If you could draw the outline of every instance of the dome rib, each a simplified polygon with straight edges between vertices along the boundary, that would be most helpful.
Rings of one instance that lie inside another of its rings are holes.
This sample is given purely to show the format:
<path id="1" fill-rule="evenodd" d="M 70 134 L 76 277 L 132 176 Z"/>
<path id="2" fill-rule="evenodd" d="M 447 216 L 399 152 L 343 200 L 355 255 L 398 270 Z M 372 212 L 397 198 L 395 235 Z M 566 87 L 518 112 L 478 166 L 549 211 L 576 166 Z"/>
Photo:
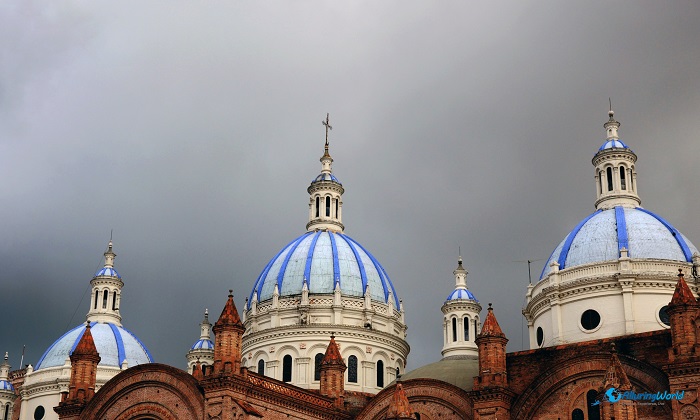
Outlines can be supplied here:
<path id="1" fill-rule="evenodd" d="M 369 258 L 372 262 L 379 276 L 383 286 L 384 292 L 384 298 L 386 303 L 388 300 L 388 291 L 390 287 L 392 292 L 392 293 L 394 295 L 396 308 L 399 309 L 399 300 L 393 285 L 392 281 L 388 281 L 388 276 L 385 272 L 383 268 L 374 257 L 373 255 L 366 251 L 366 249 L 360 244 L 347 235 L 339 234 L 350 240 L 358 246 Z"/>
<path id="2" fill-rule="evenodd" d="M 153 357 L 148 349 L 138 337 L 129 330 L 122 326 L 121 329 L 128 333 L 130 337 L 132 337 L 146 354 L 149 361 L 149 363 L 153 363 L 154 361 Z"/>
<path id="3" fill-rule="evenodd" d="M 367 275 L 364 266 L 361 262 L 361 258 L 352 242 L 347 238 L 341 234 L 338 234 L 345 242 L 349 247 L 353 253 L 355 257 L 356 262 L 360 272 L 362 285 L 362 293 L 364 294 L 366 290 L 367 284 Z"/>
<path id="4" fill-rule="evenodd" d="M 572 244 L 578 233 L 585 224 L 593 217 L 601 212 L 601 210 L 597 210 L 597 211 L 591 214 L 580 222 L 569 235 L 564 243 L 564 244 L 559 255 L 558 262 L 560 270 L 565 268 L 566 259 Z"/>
<path id="5" fill-rule="evenodd" d="M 42 364 L 49 353 L 53 348 L 67 336 L 84 325 L 81 324 L 65 333 L 48 348 L 41 357 L 37 363 L 35 370 L 40 369 Z M 83 334 L 79 334 L 79 336 L 71 348 L 69 354 L 73 351 L 78 342 L 82 335 Z"/>
<path id="6" fill-rule="evenodd" d="M 618 248 L 618 256 L 620 256 L 620 251 L 623 247 L 629 251 L 628 235 L 625 216 L 624 208 L 620 206 L 615 206 L 615 213 L 617 230 Z M 628 256 L 631 256 L 631 253 L 628 253 Z"/>
<path id="7" fill-rule="evenodd" d="M 278 273 L 277 279 L 277 283 L 278 289 L 281 294 L 283 283 L 284 277 L 289 261 L 294 253 L 296 249 L 301 242 L 308 237 L 308 233 L 300 237 L 294 242 L 286 256 Z"/>
<path id="8" fill-rule="evenodd" d="M 296 238 L 287 245 L 280 250 L 274 258 L 270 260 L 263 271 L 258 278 L 250 294 L 249 303 L 252 302 L 253 295 L 256 291 L 259 298 L 260 296 L 262 287 L 272 266 L 277 260 L 281 254 L 291 246 L 296 240 Z"/>
<path id="9" fill-rule="evenodd" d="M 109 325 L 114 336 L 117 344 L 118 354 L 119 366 L 123 363 L 126 358 L 125 354 L 125 350 L 123 340 L 120 333 L 117 328 L 115 324 L 107 324 Z"/>
<path id="10" fill-rule="evenodd" d="M 330 232 L 327 232 L 330 239 L 332 249 L 333 261 L 333 280 L 332 278 L 333 287 L 335 287 L 336 280 L 340 285 L 342 290 L 342 281 L 340 275 L 337 246 L 335 240 L 334 234 Z"/>
<path id="11" fill-rule="evenodd" d="M 312 261 L 313 259 L 313 254 L 319 237 L 322 231 L 317 231 L 314 235 L 311 242 L 307 256 L 304 273 L 304 278 L 306 279 L 307 283 L 310 281 Z"/>
<path id="12" fill-rule="evenodd" d="M 687 262 L 692 262 L 692 252 L 687 244 L 684 239 L 682 234 L 663 218 L 645 209 L 638 207 L 637 209 L 653 217 L 667 228 L 671 233 L 682 250 Z"/>

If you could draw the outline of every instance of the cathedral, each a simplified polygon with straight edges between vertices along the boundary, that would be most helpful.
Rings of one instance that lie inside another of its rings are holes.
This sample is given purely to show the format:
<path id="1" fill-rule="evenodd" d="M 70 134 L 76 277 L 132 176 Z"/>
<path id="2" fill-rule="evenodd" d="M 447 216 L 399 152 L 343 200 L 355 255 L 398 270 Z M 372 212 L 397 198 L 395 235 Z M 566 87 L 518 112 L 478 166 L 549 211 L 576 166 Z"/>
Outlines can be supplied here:
<path id="1" fill-rule="evenodd" d="M 124 282 L 115 267 L 116 254 L 111 240 L 104 254 L 104 266 L 89 281 L 92 289 L 86 320 L 60 336 L 34 365 L 12 371 L 6 353 L 0 367 L 0 420 L 118 420 L 359 419 L 363 420 L 512 419 L 573 420 L 700 419 L 700 303 L 696 297 L 700 286 L 698 249 L 665 219 L 642 206 L 637 186 L 636 155 L 619 136 L 620 124 L 610 109 L 603 142 L 593 157 L 596 210 L 575 226 L 554 249 L 537 280 L 523 291 L 527 300 L 522 312 L 528 325 L 530 350 L 507 353 L 508 339 L 497 322 L 498 301 L 484 308 L 468 287 L 467 272 L 460 255 L 453 273 L 455 285 L 441 306 L 443 343 L 440 361 L 406 371 L 409 349 L 404 305 L 388 273 L 366 247 L 344 233 L 342 182 L 333 174 L 326 117 L 326 138 L 320 173 L 308 185 L 308 220 L 305 231 L 275 254 L 254 281 L 243 306 L 237 308 L 231 291 L 218 302 L 221 312 L 215 319 L 205 310 L 198 338 L 186 353 L 186 370 L 154 362 L 145 344 L 123 326 L 120 305 Z"/>

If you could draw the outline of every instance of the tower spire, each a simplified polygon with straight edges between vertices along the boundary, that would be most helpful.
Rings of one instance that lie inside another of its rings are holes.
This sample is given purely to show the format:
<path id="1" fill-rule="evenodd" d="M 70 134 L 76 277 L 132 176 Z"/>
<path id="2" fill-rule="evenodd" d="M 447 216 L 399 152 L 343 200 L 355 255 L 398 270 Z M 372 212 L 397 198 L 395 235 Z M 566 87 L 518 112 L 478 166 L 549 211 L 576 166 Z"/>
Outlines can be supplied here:
<path id="1" fill-rule="evenodd" d="M 341 232 L 345 229 L 342 223 L 342 195 L 344 192 L 342 185 L 339 181 L 332 173 L 332 166 L 333 160 L 329 153 L 329 131 L 332 130 L 329 119 L 329 114 L 328 112 L 326 118 L 322 123 L 325 128 L 325 140 L 324 153 L 320 159 L 322 166 L 321 172 L 311 183 L 307 190 L 310 196 L 309 209 L 309 221 L 306 226 L 308 231 L 325 230 L 337 231 Z"/>

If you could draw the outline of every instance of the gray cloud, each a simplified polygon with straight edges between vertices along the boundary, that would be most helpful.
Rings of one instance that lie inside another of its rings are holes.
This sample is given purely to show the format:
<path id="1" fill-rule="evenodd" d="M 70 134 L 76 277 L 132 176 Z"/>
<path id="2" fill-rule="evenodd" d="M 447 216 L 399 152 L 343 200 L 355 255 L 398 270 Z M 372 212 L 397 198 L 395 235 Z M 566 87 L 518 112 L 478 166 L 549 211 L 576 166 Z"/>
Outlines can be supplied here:
<path id="1" fill-rule="evenodd" d="M 522 348 L 522 306 L 527 278 L 527 265 L 516 260 L 545 258 L 575 224 L 593 210 L 594 190 L 591 156 L 602 142 L 609 95 L 622 125 L 621 136 L 638 154 L 639 189 L 644 205 L 667 218 L 692 241 L 699 243 L 697 175 L 700 93 L 699 8 L 693 3 L 617 2 L 464 4 L 460 2 L 273 3 L 197 4 L 187 2 L 111 4 L 17 2 L 0 8 L 0 179 L 2 228 L 0 251 L 0 350 L 9 352 L 16 367 L 23 343 L 32 364 L 61 333 L 83 321 L 89 303 L 81 299 L 113 228 L 118 269 L 126 282 L 122 308 L 125 325 L 143 340 L 158 361 L 183 367 L 205 306 L 218 316 L 228 289 L 234 288 L 239 309 L 262 268 L 287 242 L 303 232 L 307 217 L 305 188 L 320 169 L 323 135 L 320 119 L 331 112 L 334 171 L 346 188 L 343 211 L 348 233 L 373 253 L 387 270 L 406 306 L 411 351 L 409 369 L 439 359 L 442 340 L 440 305 L 454 286 L 457 248 L 461 245 L 470 288 L 484 305 L 492 301 L 512 351 Z M 542 262 L 532 265 L 537 279 Z"/>

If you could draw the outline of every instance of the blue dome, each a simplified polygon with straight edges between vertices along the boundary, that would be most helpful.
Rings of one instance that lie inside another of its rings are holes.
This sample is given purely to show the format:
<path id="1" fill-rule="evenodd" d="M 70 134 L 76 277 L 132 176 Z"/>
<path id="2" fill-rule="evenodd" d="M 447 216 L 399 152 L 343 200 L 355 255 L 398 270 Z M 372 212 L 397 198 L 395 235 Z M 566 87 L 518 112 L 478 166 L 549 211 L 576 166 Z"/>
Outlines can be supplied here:
<path id="1" fill-rule="evenodd" d="M 608 149 L 616 148 L 629 149 L 629 147 L 619 139 L 610 139 L 612 140 L 607 140 L 599 149 L 599 151 L 602 151 Z"/>
<path id="2" fill-rule="evenodd" d="M 4 380 L 0 380 L 0 391 L 5 390 L 10 391 L 14 391 L 14 388 L 12 384 L 8 381 Z"/>
<path id="3" fill-rule="evenodd" d="M 312 183 L 323 181 L 333 181 L 337 183 L 342 185 L 338 179 L 331 173 L 327 174 L 323 173 L 320 173 L 313 181 L 312 179 Z"/>
<path id="4" fill-rule="evenodd" d="M 310 294 L 333 294 L 335 281 L 339 281 L 342 294 L 348 296 L 362 297 L 369 284 L 371 299 L 384 303 L 388 302 L 389 291 L 393 294 L 395 305 L 399 309 L 399 298 L 386 272 L 376 259 L 359 244 L 346 235 L 327 231 L 306 232 L 281 250 L 267 265 L 258 278 L 250 294 L 249 302 L 252 302 L 253 294 L 257 291 L 258 301 L 271 300 L 276 283 L 281 296 L 300 295 L 306 278 Z"/>
<path id="5" fill-rule="evenodd" d="M 460 299 L 464 299 L 475 300 L 473 301 L 479 302 L 478 301 L 472 293 L 467 289 L 457 288 L 447 297 L 446 301 L 456 300 Z"/>
<path id="6" fill-rule="evenodd" d="M 121 277 L 117 271 L 113 268 L 107 267 L 105 267 L 101 269 L 95 274 L 95 277 L 105 276 L 112 277 L 116 277 L 121 279 Z"/>
<path id="7" fill-rule="evenodd" d="M 191 350 L 206 349 L 212 349 L 214 348 L 214 344 L 211 340 L 203 339 L 199 339 L 191 348 Z"/>
<path id="8" fill-rule="evenodd" d="M 125 359 L 130 367 L 141 364 L 152 363 L 153 359 L 147 349 L 137 337 L 122 327 L 109 323 L 100 323 L 92 322 L 91 327 L 91 333 L 101 360 L 98 365 L 120 367 Z M 35 370 L 64 365 L 65 361 L 73 351 L 82 337 L 85 330 L 85 324 L 81 324 L 67 332 L 50 346 L 36 365 Z"/>
<path id="9" fill-rule="evenodd" d="M 627 249 L 629 258 L 668 260 L 686 262 L 692 262 L 692 255 L 698 252 L 697 248 L 683 235 L 671 225 L 659 216 L 642 208 L 625 208 L 618 206 L 612 209 L 598 210 L 581 221 L 554 250 L 543 269 L 540 279 L 548 275 L 551 269 L 549 264 L 553 261 L 558 262 L 560 270 L 567 268 L 591 263 L 617 260 L 623 247 Z"/>

